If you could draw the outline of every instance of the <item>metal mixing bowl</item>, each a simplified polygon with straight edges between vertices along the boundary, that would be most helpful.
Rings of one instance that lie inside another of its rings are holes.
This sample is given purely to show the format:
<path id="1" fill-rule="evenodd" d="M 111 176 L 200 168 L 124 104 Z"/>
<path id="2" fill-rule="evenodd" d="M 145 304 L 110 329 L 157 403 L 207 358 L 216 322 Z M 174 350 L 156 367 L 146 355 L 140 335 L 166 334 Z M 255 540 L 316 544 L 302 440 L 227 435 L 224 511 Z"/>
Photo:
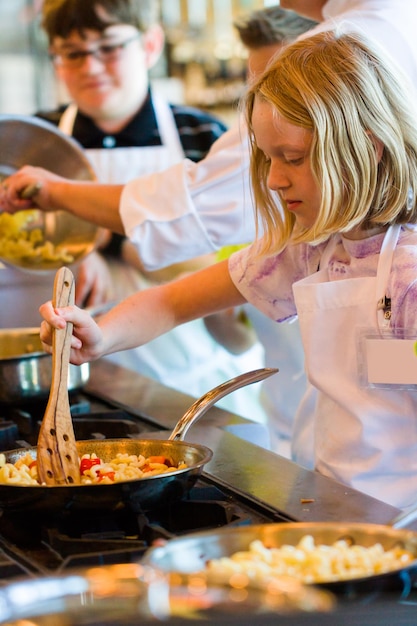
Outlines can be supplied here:
<path id="1" fill-rule="evenodd" d="M 0 115 L 0 180 L 4 179 L 25 165 L 29 165 L 41 167 L 66 178 L 83 181 L 96 180 L 94 171 L 81 146 L 73 139 L 63 133 L 50 123 L 34 117 L 14 115 Z M 1 255 L 1 259 L 7 264 L 30 270 L 55 270 L 62 266 L 78 261 L 94 249 L 98 242 L 100 230 L 97 226 L 63 211 L 44 212 L 37 210 L 34 214 L 34 219 L 27 228 L 40 228 L 44 241 L 51 242 L 57 252 L 66 250 L 73 260 L 67 263 L 60 259 L 51 260 L 35 257 Z"/>

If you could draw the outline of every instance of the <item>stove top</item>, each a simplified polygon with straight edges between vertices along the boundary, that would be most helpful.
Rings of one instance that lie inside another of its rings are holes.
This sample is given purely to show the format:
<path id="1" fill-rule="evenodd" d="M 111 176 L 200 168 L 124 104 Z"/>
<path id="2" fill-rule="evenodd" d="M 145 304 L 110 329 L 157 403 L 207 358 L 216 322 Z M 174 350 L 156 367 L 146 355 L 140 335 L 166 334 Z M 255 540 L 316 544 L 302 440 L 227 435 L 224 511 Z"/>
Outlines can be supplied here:
<path id="1" fill-rule="evenodd" d="M 146 550 L 155 543 L 195 531 L 248 524 L 294 521 L 355 521 L 387 523 L 399 512 L 394 508 L 342 486 L 242 440 L 223 429 L 224 425 L 241 422 L 240 418 L 213 407 L 207 420 L 198 423 L 186 439 L 206 445 L 214 451 L 213 458 L 186 497 L 174 505 L 156 508 L 145 514 L 124 510 L 98 515 L 91 512 L 74 515 L 64 510 L 53 518 L 5 511 L 0 515 L 0 588 L 6 588 L 12 582 L 25 577 L 32 580 L 85 567 L 139 562 Z M 76 439 L 133 438 L 166 438 L 179 418 L 194 400 L 111 364 L 92 364 L 90 383 L 84 392 L 71 396 L 71 408 Z M 341 608 L 336 620 L 325 615 L 315 616 L 280 617 L 281 624 L 349 624 L 351 615 L 367 615 L 365 624 L 388 623 L 390 615 L 395 613 L 397 625 L 410 624 L 409 617 L 416 609 L 415 589 L 408 589 L 406 593 L 378 592 L 366 599 L 367 606 L 356 600 Z M 45 406 L 33 404 L 16 408 L 0 407 L 0 451 L 35 445 Z M 267 615 L 249 620 L 250 625 L 275 623 Z M 238 623 L 231 618 L 215 623 Z M 243 615 L 237 620 L 241 626 L 246 623 Z M 168 623 L 177 624 L 184 622 L 173 619 Z"/>
<path id="2" fill-rule="evenodd" d="M 136 562 L 153 543 L 196 531 L 235 525 L 273 522 L 267 514 L 251 509 L 202 479 L 191 490 L 186 499 L 173 505 L 138 514 L 125 510 L 107 515 L 81 514 L 63 514 L 53 519 L 25 519 L 22 515 L 4 513 L 0 519 L 0 584 L 7 584 L 13 576 L 61 573 L 65 569 L 116 563 Z"/>
<path id="3" fill-rule="evenodd" d="M 169 506 L 162 506 L 145 513 L 136 513 L 127 509 L 105 513 L 60 511 L 52 517 L 40 514 L 34 515 L 4 510 L 0 516 L 0 585 L 8 584 L 11 578 L 26 575 L 33 576 L 59 573 L 69 568 L 137 561 L 155 541 L 164 540 L 187 533 L 230 525 L 262 523 L 287 519 L 254 503 L 250 504 L 229 490 L 217 486 L 207 477 L 202 476 L 191 489 L 186 498 Z M 70 403 L 76 439 L 142 438 L 144 435 L 167 438 L 166 432 L 149 417 L 140 417 L 86 393 L 71 396 Z M 33 403 L 29 406 L 18 408 L 0 407 L 0 450 L 6 450 L 36 445 L 40 424 L 46 405 Z"/>
<path id="4" fill-rule="evenodd" d="M 116 437 L 140 437 L 144 432 L 157 431 L 161 428 L 151 419 L 144 417 L 139 418 L 123 409 L 115 407 L 108 403 L 84 392 L 74 395 L 70 395 L 70 405 L 76 439 L 102 439 Z M 7 450 L 19 447 L 27 447 L 36 445 L 40 426 L 46 406 L 46 402 L 34 402 L 18 407 L 12 407 L 0 404 L 0 450 Z"/>

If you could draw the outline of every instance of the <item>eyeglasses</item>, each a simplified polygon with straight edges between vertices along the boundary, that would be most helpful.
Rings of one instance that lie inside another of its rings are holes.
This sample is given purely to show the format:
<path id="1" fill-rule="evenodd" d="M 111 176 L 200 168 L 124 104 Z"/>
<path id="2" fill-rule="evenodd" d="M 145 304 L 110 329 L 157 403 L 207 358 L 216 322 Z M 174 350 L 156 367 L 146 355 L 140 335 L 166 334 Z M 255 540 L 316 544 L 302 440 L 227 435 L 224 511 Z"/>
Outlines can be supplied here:
<path id="1" fill-rule="evenodd" d="M 101 62 L 104 63 L 110 63 L 118 61 L 121 57 L 123 52 L 128 45 L 139 38 L 140 34 L 137 34 L 123 42 L 115 44 L 104 44 L 100 45 L 94 49 L 88 50 L 74 50 L 64 51 L 57 53 L 52 53 L 51 58 L 56 64 L 69 69 L 75 69 L 81 67 L 88 56 L 93 56 Z"/>

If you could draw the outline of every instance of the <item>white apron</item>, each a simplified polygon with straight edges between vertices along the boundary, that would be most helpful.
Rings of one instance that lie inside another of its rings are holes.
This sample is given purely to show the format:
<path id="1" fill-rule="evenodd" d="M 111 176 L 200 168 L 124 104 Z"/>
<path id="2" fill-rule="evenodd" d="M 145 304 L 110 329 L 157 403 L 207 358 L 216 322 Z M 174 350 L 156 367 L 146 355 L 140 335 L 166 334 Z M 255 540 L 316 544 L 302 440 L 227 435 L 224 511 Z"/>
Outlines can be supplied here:
<path id="1" fill-rule="evenodd" d="M 264 363 L 262 346 L 258 344 L 242 356 L 236 357 L 220 346 L 207 331 L 201 319 L 178 327 L 140 348 L 108 356 L 111 361 L 134 370 L 190 395 L 198 397 L 214 386 L 247 370 L 262 367 Z M 161 171 L 183 160 L 184 154 L 172 111 L 167 102 L 154 94 L 152 98 L 157 124 L 163 145 L 150 147 L 109 148 L 85 150 L 101 183 L 122 184 L 134 178 Z M 259 384 L 236 391 L 220 401 L 218 405 L 256 421 L 265 422 L 265 415 L 258 402 Z M 114 296 L 117 301 L 139 290 L 148 287 L 150 283 L 136 270 L 119 261 L 108 259 L 115 288 Z M 62 132 L 71 135 L 78 108 L 72 103 L 64 112 L 59 127 Z M 264 429 L 261 434 L 265 443 Z"/>
<path id="2" fill-rule="evenodd" d="M 153 95 L 152 98 L 157 124 L 161 138 L 162 146 L 141 147 L 90 149 L 86 150 L 100 182 L 108 184 L 123 184 L 134 178 L 160 171 L 183 160 L 184 154 L 173 115 L 169 105 L 159 97 Z M 68 135 L 72 135 L 74 121 L 77 114 L 77 107 L 72 103 L 64 112 L 61 118 L 59 126 L 60 130 Z"/>
<path id="3" fill-rule="evenodd" d="M 337 240 L 331 239 L 325 252 L 320 271 L 294 284 L 293 289 L 305 349 L 307 376 L 316 389 L 314 417 L 303 421 L 298 417 L 295 424 L 293 453 L 296 462 L 303 438 L 309 435 L 315 450 L 315 468 L 320 472 L 399 508 L 409 507 L 417 499 L 417 421 L 415 392 L 398 391 L 361 386 L 358 362 L 358 332 L 364 328 L 378 330 L 381 312 L 377 312 L 377 302 L 386 292 L 394 252 L 400 228 L 396 226 L 388 229 L 381 250 L 376 277 L 370 277 L 333 281 L 328 280 L 327 262 Z"/>

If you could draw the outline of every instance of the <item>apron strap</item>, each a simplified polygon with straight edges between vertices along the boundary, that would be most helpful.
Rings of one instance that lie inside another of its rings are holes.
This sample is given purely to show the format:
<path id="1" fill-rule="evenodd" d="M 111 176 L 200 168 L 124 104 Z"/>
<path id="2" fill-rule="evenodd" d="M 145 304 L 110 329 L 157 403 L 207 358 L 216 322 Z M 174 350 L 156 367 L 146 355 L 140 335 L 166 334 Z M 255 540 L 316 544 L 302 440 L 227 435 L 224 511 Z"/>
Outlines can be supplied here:
<path id="1" fill-rule="evenodd" d="M 174 115 L 169 104 L 158 95 L 153 93 L 152 96 L 152 102 L 156 118 L 159 131 L 161 137 L 162 145 L 168 147 L 172 156 L 172 163 L 182 161 L 185 157 L 184 151 L 181 143 L 178 129 L 176 125 Z"/>
<path id="2" fill-rule="evenodd" d="M 72 136 L 75 119 L 77 115 L 78 109 L 74 103 L 70 103 L 63 113 L 60 120 L 58 127 L 63 133 L 67 135 Z"/>
<path id="3" fill-rule="evenodd" d="M 377 316 L 378 325 L 380 328 L 389 327 L 391 317 L 390 312 L 387 308 L 386 295 L 389 278 L 391 271 L 394 252 L 398 241 L 401 230 L 401 224 L 393 224 L 388 229 L 386 233 L 381 247 L 378 264 L 376 286 Z"/>

